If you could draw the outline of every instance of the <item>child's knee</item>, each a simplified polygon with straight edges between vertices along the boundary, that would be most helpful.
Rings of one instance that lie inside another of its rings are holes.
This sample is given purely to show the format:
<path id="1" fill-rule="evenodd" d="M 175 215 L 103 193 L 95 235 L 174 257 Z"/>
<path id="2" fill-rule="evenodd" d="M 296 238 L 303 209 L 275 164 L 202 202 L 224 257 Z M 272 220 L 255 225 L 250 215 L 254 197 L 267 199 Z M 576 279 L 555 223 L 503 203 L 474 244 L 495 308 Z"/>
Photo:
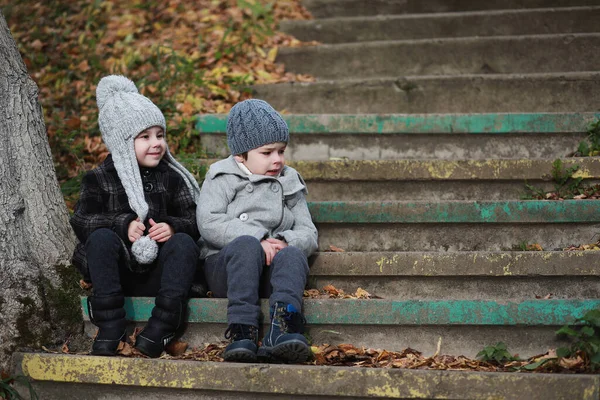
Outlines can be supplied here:
<path id="1" fill-rule="evenodd" d="M 89 236 L 86 242 L 86 247 L 93 246 L 102 245 L 103 247 L 112 244 L 120 245 L 120 239 L 118 235 L 112 230 L 107 228 L 101 228 L 92 232 Z"/>

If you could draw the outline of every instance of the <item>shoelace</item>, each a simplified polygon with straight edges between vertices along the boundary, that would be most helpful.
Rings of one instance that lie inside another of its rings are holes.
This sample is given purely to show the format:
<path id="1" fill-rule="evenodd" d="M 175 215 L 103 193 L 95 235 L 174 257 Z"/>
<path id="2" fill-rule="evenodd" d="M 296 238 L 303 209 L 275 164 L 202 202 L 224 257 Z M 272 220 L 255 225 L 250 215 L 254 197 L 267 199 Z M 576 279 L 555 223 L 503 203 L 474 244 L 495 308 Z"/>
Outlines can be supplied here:
<path id="1" fill-rule="evenodd" d="M 231 324 L 227 329 L 225 333 L 225 339 L 231 339 L 234 341 L 246 339 L 253 340 L 253 342 L 256 338 L 256 333 L 257 331 L 255 327 L 249 325 L 237 324 Z"/>

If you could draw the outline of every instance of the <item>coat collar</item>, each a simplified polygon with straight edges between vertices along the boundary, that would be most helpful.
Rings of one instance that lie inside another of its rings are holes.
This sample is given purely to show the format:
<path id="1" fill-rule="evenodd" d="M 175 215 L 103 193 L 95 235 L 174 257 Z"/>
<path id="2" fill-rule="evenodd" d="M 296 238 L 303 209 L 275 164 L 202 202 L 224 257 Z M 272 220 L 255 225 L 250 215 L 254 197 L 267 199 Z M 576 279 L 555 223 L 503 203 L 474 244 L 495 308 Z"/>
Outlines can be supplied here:
<path id="1" fill-rule="evenodd" d="M 244 173 L 238 166 L 233 156 L 229 156 L 229 157 L 212 164 L 206 177 L 208 179 L 213 179 L 222 174 L 234 175 L 251 182 L 270 181 L 279 181 L 283 188 L 284 195 L 287 195 L 302 191 L 307 194 L 306 184 L 296 170 L 288 166 L 285 165 L 279 177 L 274 177 L 263 175 L 258 175 L 254 174 L 249 176 Z"/>

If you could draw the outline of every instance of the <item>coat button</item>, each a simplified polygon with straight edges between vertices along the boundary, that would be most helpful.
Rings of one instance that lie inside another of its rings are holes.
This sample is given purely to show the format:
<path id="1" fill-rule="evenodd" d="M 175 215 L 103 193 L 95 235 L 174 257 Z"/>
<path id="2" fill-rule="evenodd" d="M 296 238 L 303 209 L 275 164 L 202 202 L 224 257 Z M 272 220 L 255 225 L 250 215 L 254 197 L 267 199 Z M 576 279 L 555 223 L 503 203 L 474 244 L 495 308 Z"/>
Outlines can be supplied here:
<path id="1" fill-rule="evenodd" d="M 247 213 L 242 213 L 239 217 L 239 219 L 243 222 L 247 220 L 248 218 L 248 217 Z"/>
<path id="2" fill-rule="evenodd" d="M 271 188 L 273 192 L 278 192 L 279 190 L 279 186 L 277 184 L 273 184 L 272 183 Z"/>
<path id="3" fill-rule="evenodd" d="M 249 193 L 253 192 L 253 185 L 251 184 L 247 184 L 245 188 L 247 192 L 251 192 Z"/>
<path id="4" fill-rule="evenodd" d="M 148 169 L 143 169 L 142 172 L 142 174 L 144 177 L 148 177 L 151 173 L 152 172 Z"/>
<path id="5" fill-rule="evenodd" d="M 152 183 L 148 182 L 144 184 L 144 190 L 147 192 L 151 192 L 153 190 L 154 186 Z"/>

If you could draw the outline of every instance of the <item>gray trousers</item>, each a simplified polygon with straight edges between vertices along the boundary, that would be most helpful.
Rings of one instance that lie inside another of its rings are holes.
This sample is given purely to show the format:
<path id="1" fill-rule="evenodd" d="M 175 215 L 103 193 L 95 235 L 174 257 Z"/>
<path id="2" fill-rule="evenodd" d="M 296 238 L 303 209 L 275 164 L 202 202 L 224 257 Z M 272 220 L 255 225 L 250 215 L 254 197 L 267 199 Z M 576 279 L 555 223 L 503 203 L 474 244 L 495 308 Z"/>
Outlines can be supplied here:
<path id="1" fill-rule="evenodd" d="M 227 316 L 229 324 L 243 324 L 258 327 L 260 312 L 259 297 L 268 297 L 271 306 L 276 302 L 281 302 L 293 305 L 297 310 L 301 310 L 303 292 L 306 285 L 309 270 L 307 258 L 299 248 L 289 246 L 279 251 L 274 257 L 270 266 L 265 266 L 265 255 L 259 240 L 251 236 L 241 236 L 232 241 L 218 253 L 208 257 L 205 261 L 204 271 L 208 286 L 215 297 L 228 299 L 228 307 Z"/>

